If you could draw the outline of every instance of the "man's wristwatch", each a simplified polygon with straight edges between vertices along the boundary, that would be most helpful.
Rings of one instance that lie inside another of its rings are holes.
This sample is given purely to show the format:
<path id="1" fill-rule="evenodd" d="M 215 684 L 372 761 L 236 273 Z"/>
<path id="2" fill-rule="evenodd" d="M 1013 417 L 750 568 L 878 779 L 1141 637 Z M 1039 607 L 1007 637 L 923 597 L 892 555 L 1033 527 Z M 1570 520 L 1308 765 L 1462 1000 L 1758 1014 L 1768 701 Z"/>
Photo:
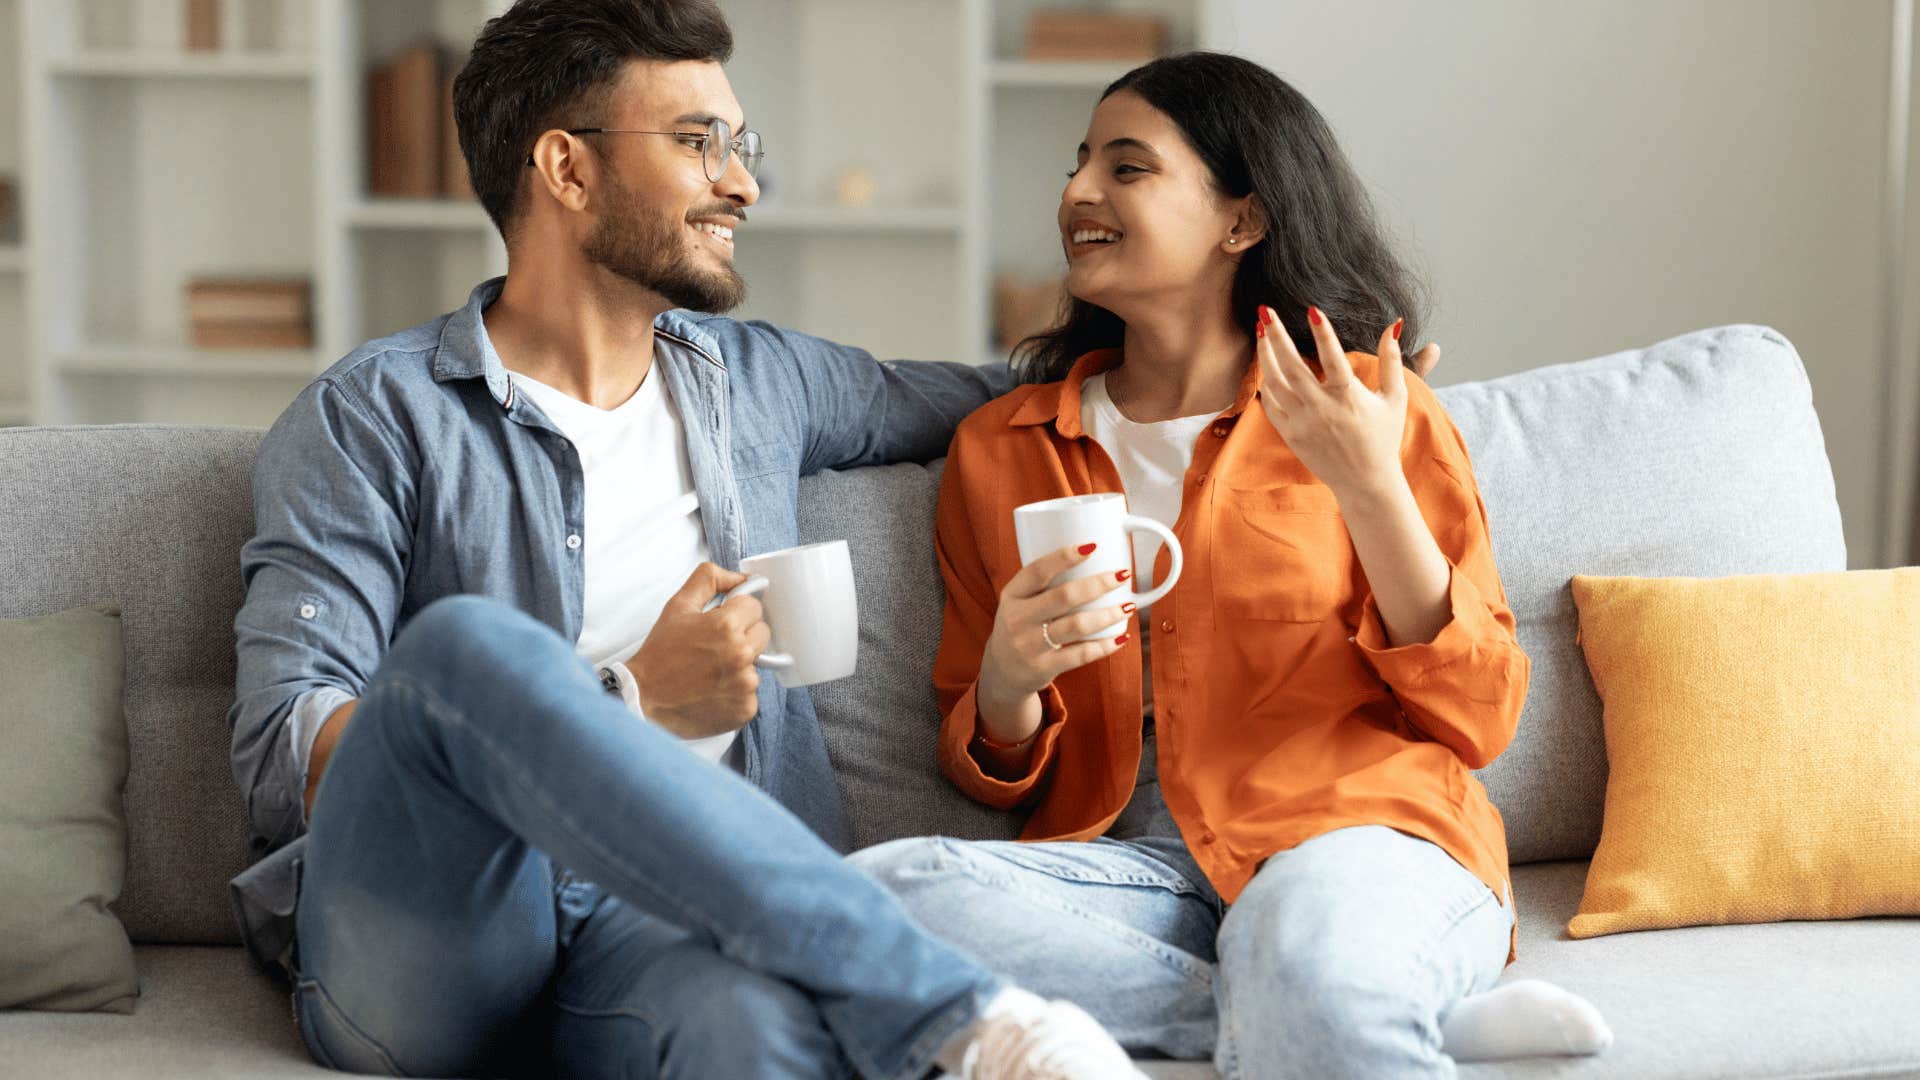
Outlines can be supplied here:
<path id="1" fill-rule="evenodd" d="M 638 714 L 640 710 L 637 682 L 628 667 L 624 663 L 616 662 L 598 669 L 598 675 L 602 686 L 610 695 L 620 698 L 630 710 Z"/>

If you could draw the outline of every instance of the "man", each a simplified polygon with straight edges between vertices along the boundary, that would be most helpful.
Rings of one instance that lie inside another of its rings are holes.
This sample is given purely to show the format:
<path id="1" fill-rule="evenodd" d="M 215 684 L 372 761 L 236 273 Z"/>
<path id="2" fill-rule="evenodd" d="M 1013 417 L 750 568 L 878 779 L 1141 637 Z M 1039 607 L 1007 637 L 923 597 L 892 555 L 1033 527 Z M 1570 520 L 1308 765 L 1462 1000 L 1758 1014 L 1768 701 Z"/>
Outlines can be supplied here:
<path id="1" fill-rule="evenodd" d="M 1114 1042 L 1077 1008 L 1016 990 L 919 930 L 887 892 L 838 858 L 845 826 L 809 695 L 758 678 L 751 661 L 769 639 L 754 598 L 705 605 L 744 578 L 729 569 L 744 554 L 795 543 L 797 479 L 816 469 L 939 456 L 959 418 L 1007 386 L 1005 375 L 947 364 L 879 364 L 863 352 L 771 327 L 711 317 L 741 300 L 730 235 L 755 200 L 758 147 L 722 70 L 732 36 L 710 0 L 522 0 L 484 28 L 455 87 L 456 122 L 476 193 L 509 245 L 509 275 L 480 285 L 462 310 L 355 350 L 308 386 L 266 435 L 253 473 L 258 533 L 245 547 L 232 758 L 264 859 L 235 881 L 236 899 L 254 954 L 289 967 L 301 1032 L 314 1058 L 328 1067 L 389 1074 L 913 1078 L 937 1066 L 978 1078 L 1138 1076 Z"/>

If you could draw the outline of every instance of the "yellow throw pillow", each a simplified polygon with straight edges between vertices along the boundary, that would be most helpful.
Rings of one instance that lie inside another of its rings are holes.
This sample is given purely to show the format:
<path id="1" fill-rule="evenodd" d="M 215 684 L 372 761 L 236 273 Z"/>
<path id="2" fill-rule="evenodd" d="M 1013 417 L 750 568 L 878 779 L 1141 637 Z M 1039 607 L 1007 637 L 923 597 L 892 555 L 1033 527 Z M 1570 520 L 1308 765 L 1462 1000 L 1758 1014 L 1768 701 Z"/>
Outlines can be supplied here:
<path id="1" fill-rule="evenodd" d="M 1574 576 L 1582 648 L 1601 699 L 1609 769 L 1602 833 L 1569 934 L 1573 938 L 1678 926 L 1920 914 L 1920 567 L 1888 570 L 1697 579 Z"/>

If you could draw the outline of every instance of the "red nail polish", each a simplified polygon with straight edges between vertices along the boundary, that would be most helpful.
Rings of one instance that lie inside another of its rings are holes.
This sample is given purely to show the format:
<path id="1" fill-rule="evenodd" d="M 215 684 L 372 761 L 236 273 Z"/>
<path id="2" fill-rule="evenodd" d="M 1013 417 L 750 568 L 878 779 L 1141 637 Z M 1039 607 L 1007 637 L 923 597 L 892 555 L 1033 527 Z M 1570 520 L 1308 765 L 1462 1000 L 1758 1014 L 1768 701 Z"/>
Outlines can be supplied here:
<path id="1" fill-rule="evenodd" d="M 1082 545 L 1077 548 L 1078 553 L 1084 556 L 1092 553 L 1096 549 L 1097 543 L 1090 542 Z"/>
<path id="2" fill-rule="evenodd" d="M 1404 319 L 1398 319 L 1393 325 L 1391 329 L 1391 336 L 1396 342 L 1400 340 Z"/>
<path id="3" fill-rule="evenodd" d="M 1264 315 L 1260 320 L 1256 322 L 1256 336 L 1259 338 L 1264 338 L 1265 330 L 1265 324 Z"/>
<path id="4" fill-rule="evenodd" d="M 1127 614 L 1133 614 L 1137 609 L 1137 605 L 1133 603 L 1130 602 L 1122 604 L 1122 611 Z"/>
<path id="5" fill-rule="evenodd" d="M 1124 634 L 1115 639 L 1115 645 L 1124 645 L 1129 639 L 1130 635 Z"/>
<path id="6" fill-rule="evenodd" d="M 1116 572 L 1116 580 L 1124 582 L 1131 576 L 1131 571 L 1124 569 Z"/>
<path id="7" fill-rule="evenodd" d="M 1269 324 L 1278 324 L 1277 313 L 1269 306 L 1262 305 L 1261 310 L 1264 320 Z"/>
<path id="8" fill-rule="evenodd" d="M 1317 306 L 1310 305 L 1308 314 L 1310 323 L 1315 326 L 1319 326 L 1322 321 L 1322 316 Z"/>

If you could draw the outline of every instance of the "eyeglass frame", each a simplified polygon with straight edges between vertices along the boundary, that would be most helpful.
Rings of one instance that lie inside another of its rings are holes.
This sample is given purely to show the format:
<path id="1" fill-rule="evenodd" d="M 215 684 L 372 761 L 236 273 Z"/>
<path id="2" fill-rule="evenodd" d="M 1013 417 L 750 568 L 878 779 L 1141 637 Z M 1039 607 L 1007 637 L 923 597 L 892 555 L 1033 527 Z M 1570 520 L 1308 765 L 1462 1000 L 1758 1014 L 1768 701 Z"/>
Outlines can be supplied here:
<path id="1" fill-rule="evenodd" d="M 717 129 L 731 133 L 731 126 L 724 120 L 716 117 L 708 122 L 707 129 L 704 133 L 692 133 L 684 131 L 658 131 L 596 127 L 561 129 L 568 135 L 615 133 L 664 135 L 687 139 L 703 139 L 701 149 L 703 173 L 710 183 L 718 183 L 725 174 L 728 165 L 733 157 L 738 157 L 750 177 L 756 176 L 759 164 L 765 155 L 764 149 L 749 157 L 741 147 L 750 135 L 757 143 L 763 141 L 760 133 L 751 129 L 744 129 L 732 137 L 720 140 L 727 149 L 729 157 L 721 162 L 717 177 L 708 170 L 706 160 L 706 145 L 713 140 Z M 527 167 L 535 167 L 536 161 L 530 152 L 525 163 Z"/>

